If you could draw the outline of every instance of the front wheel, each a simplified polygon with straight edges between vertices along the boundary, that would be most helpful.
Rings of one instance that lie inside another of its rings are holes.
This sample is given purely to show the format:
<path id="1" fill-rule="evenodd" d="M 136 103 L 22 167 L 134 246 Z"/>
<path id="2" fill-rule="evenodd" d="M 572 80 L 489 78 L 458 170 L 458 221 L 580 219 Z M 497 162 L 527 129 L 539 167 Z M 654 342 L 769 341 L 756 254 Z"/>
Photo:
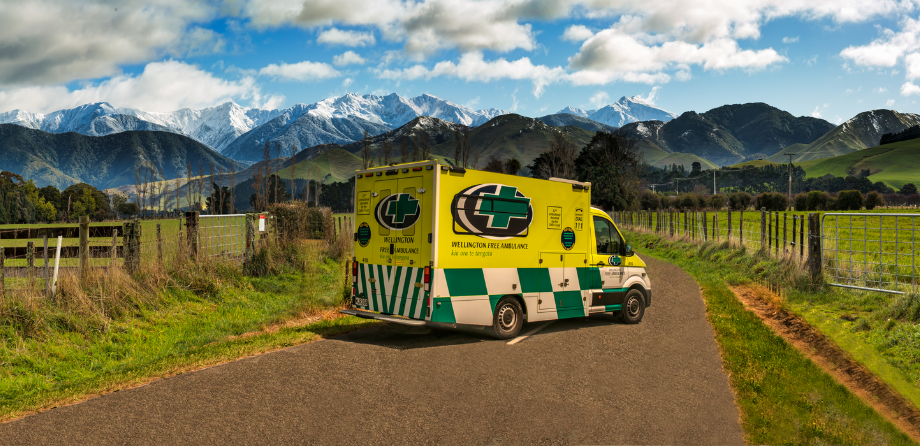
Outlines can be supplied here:
<path id="1" fill-rule="evenodd" d="M 621 321 L 628 324 L 635 324 L 640 322 L 644 316 L 645 302 L 643 293 L 637 289 L 631 289 L 625 297 L 621 311 L 619 316 Z"/>
<path id="2" fill-rule="evenodd" d="M 492 325 L 493 336 L 499 339 L 508 339 L 517 336 L 521 329 L 523 324 L 523 311 L 519 302 L 512 297 L 505 297 L 499 300 L 495 308 L 493 316 L 493 327 Z"/>

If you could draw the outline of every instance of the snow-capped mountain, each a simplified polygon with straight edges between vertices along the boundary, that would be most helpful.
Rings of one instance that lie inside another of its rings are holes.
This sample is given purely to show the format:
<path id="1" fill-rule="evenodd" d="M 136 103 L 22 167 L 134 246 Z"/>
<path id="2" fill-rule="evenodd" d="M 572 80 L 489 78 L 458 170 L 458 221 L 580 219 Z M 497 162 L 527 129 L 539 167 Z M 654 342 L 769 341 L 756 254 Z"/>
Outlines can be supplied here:
<path id="1" fill-rule="evenodd" d="M 631 122 L 656 120 L 666 122 L 677 117 L 675 114 L 654 106 L 639 96 L 623 97 L 614 103 L 597 110 L 583 110 L 572 107 L 566 107 L 558 113 L 566 113 L 589 118 L 589 119 L 616 127 L 621 127 Z"/>
<path id="2" fill-rule="evenodd" d="M 349 94 L 337 98 L 331 98 L 312 104 L 299 104 L 284 111 L 270 121 L 235 140 L 222 153 L 234 159 L 256 161 L 262 158 L 265 142 L 269 141 L 273 147 L 278 142 L 286 153 L 293 144 L 296 151 L 327 143 L 347 144 L 362 138 L 365 130 L 372 136 L 397 128 L 421 116 L 426 116 L 469 126 L 477 126 L 508 112 L 495 109 L 480 110 L 476 111 L 427 94 L 412 98 L 404 98 L 396 94 L 384 96 Z"/>
<path id="3" fill-rule="evenodd" d="M 52 133 L 75 132 L 90 136 L 103 136 L 130 130 L 165 131 L 181 134 L 191 137 L 219 152 L 240 135 L 280 114 L 280 110 L 245 109 L 231 102 L 200 110 L 184 109 L 168 113 L 149 112 L 128 108 L 116 108 L 106 102 L 100 102 L 44 114 L 15 110 L 0 114 L 0 123 L 11 123 Z"/>
<path id="4" fill-rule="evenodd" d="M 243 135 L 283 115 L 283 119 L 269 128 L 261 130 L 258 137 L 248 138 L 247 142 L 258 141 L 259 145 L 266 136 L 273 135 L 282 127 L 287 128 L 302 116 L 309 115 L 296 125 L 296 138 L 289 135 L 283 139 L 287 146 L 297 140 L 297 148 L 327 143 L 347 144 L 361 137 L 365 129 L 372 134 L 378 134 L 401 126 L 420 116 L 429 116 L 470 126 L 477 126 L 496 116 L 509 113 L 498 109 L 475 110 L 427 94 L 412 98 L 404 98 L 396 94 L 382 96 L 349 94 L 340 97 L 327 99 L 311 104 L 298 104 L 290 108 L 273 110 L 247 109 L 231 102 L 199 110 L 183 109 L 171 112 L 151 112 L 128 108 L 117 108 L 105 102 L 90 104 L 45 114 L 16 110 L 0 114 L 0 123 L 12 123 L 53 133 L 76 132 L 92 136 L 101 136 L 128 130 L 149 130 L 170 131 L 191 137 L 219 152 L 227 154 L 240 153 L 239 144 L 230 149 L 231 144 Z"/>

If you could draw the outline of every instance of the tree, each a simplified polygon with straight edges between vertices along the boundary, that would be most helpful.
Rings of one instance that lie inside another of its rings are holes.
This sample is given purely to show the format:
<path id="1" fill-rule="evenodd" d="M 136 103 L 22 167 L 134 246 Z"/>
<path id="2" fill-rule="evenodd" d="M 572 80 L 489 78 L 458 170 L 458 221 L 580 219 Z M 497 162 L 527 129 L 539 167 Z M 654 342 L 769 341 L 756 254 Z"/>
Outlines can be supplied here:
<path id="1" fill-rule="evenodd" d="M 22 187 L 26 195 L 33 205 L 35 210 L 35 219 L 39 221 L 48 222 L 54 221 L 57 215 L 57 211 L 53 205 L 45 200 L 40 194 L 40 190 L 35 186 L 34 182 L 31 178 Z"/>
<path id="2" fill-rule="evenodd" d="M 367 130 L 365 129 L 363 133 L 361 154 L 363 169 L 365 170 L 371 168 L 374 164 L 371 153 L 370 146 L 371 148 L 370 138 Z"/>
<path id="3" fill-rule="evenodd" d="M 573 163 L 576 177 L 579 181 L 590 182 L 593 188 L 591 195 L 592 203 L 600 206 L 605 209 L 631 209 L 637 201 L 640 185 L 638 176 L 639 168 L 643 158 L 638 149 L 638 141 L 622 132 L 597 132 L 588 145 L 584 147 Z"/>
<path id="4" fill-rule="evenodd" d="M 886 205 L 884 198 L 876 191 L 872 191 L 867 194 L 865 205 L 865 209 L 870 210 L 874 209 L 877 207 Z"/>
<path id="5" fill-rule="evenodd" d="M 409 142 L 407 137 L 403 136 L 401 140 L 400 151 L 400 163 L 406 163 L 410 161 L 411 153 L 409 146 Z"/>
<path id="6" fill-rule="evenodd" d="M 576 145 L 569 140 L 562 132 L 558 131 L 553 134 L 546 151 L 542 153 L 536 158 L 531 166 L 531 171 L 535 177 L 545 179 L 554 178 L 575 179 L 575 160 L 578 155 Z"/>
<path id="7" fill-rule="evenodd" d="M 220 187 L 217 183 L 212 182 L 212 193 L 206 200 L 206 205 L 211 213 L 216 215 L 232 213 L 233 206 L 230 200 L 230 194 L 227 186 Z M 277 176 L 273 174 L 273 178 L 277 178 Z"/>
<path id="8" fill-rule="evenodd" d="M 502 161 L 493 155 L 488 161 L 483 169 L 485 171 L 499 173 L 504 173 L 504 167 Z"/>
<path id="9" fill-rule="evenodd" d="M 840 210 L 860 210 L 863 206 L 864 199 L 859 190 L 849 190 L 847 191 L 841 191 L 838 195 L 836 203 L 836 208 Z"/>
<path id="10" fill-rule="evenodd" d="M 917 194 L 917 188 L 915 184 L 913 183 L 907 183 L 902 186 L 898 193 L 904 195 L 912 195 Z"/>
<path id="11" fill-rule="evenodd" d="M 393 159 L 393 144 L 389 137 L 386 137 L 383 146 L 383 165 L 388 165 L 392 164 Z"/>
<path id="12" fill-rule="evenodd" d="M 725 207 L 727 199 L 725 195 L 721 194 L 714 194 L 708 197 L 708 206 L 713 209 L 720 210 Z"/>
<path id="13" fill-rule="evenodd" d="M 695 175 L 700 173 L 702 169 L 701 163 L 697 161 L 694 161 L 691 165 L 691 175 Z"/>
<path id="14" fill-rule="evenodd" d="M 52 185 L 49 185 L 39 189 L 39 195 L 43 198 L 54 207 L 57 211 L 61 211 L 61 193 L 59 189 Z"/>
<path id="15" fill-rule="evenodd" d="M 750 204 L 753 198 L 749 193 L 742 191 L 730 194 L 728 198 L 729 207 L 733 210 L 742 210 L 747 209 Z"/>
<path id="16" fill-rule="evenodd" d="M 655 193 L 650 190 L 644 190 L 640 197 L 640 208 L 644 210 L 655 210 L 661 207 L 661 202 L 659 196 Z"/>
<path id="17" fill-rule="evenodd" d="M 511 175 L 517 175 L 521 168 L 521 164 L 520 161 L 513 157 L 506 160 L 504 164 L 504 173 Z"/>

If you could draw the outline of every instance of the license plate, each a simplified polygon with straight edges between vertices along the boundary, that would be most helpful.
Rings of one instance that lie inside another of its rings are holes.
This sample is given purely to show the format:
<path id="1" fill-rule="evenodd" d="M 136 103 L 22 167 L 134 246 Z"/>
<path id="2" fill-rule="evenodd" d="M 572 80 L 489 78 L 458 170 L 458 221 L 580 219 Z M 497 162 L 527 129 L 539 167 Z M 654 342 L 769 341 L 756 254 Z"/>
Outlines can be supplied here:
<path id="1" fill-rule="evenodd" d="M 367 298 L 355 297 L 354 300 L 354 306 L 359 307 L 367 307 L 368 305 L 368 300 Z"/>

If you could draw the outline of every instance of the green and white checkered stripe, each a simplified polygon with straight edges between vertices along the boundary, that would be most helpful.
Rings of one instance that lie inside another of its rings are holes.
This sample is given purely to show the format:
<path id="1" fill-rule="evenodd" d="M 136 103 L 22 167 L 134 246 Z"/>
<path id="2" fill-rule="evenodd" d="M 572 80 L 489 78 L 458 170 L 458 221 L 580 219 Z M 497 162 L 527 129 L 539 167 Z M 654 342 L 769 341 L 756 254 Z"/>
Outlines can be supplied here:
<path id="1" fill-rule="evenodd" d="M 356 307 L 387 314 L 398 315 L 418 319 L 424 318 L 427 313 L 424 288 L 415 284 L 423 282 L 423 268 L 400 266 L 394 266 L 367 264 L 360 264 L 358 268 L 358 278 L 356 286 L 356 297 L 366 297 L 369 305 Z"/>
<path id="2" fill-rule="evenodd" d="M 527 307 L 528 321 L 551 320 L 586 316 L 592 293 L 582 293 L 586 291 L 613 293 L 625 292 L 625 288 L 604 289 L 591 287 L 601 283 L 600 272 L 598 267 L 573 268 L 534 268 L 434 269 L 432 288 L 432 313 L 430 320 L 438 322 L 483 325 L 491 325 L 493 312 L 499 299 L 506 295 L 516 294 L 522 296 Z M 543 305 L 539 303 L 541 290 L 552 290 L 553 300 L 544 299 Z M 605 306 L 605 311 L 619 310 L 620 305 Z M 569 279 L 568 285 L 562 286 L 565 278 Z M 587 306 L 583 297 L 589 301 Z"/>

